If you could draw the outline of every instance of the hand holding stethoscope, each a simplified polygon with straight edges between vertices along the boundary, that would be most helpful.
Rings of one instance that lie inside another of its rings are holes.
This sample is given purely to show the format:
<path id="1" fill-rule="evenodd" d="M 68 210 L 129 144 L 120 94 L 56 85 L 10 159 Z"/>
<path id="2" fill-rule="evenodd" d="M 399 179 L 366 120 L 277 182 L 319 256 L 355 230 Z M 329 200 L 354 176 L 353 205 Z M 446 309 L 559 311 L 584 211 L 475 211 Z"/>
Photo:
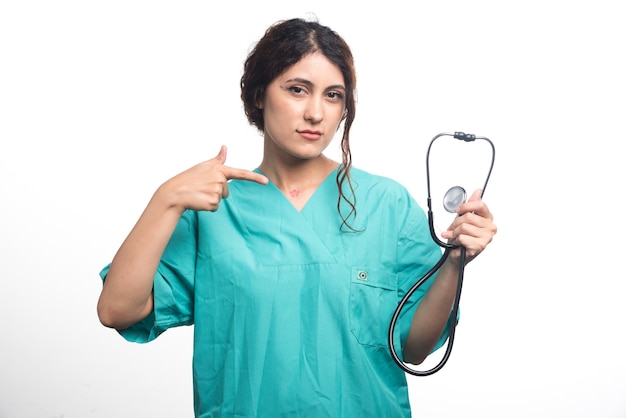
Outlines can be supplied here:
<path id="1" fill-rule="evenodd" d="M 460 132 L 454 134 L 442 133 L 433 138 L 429 146 L 426 161 L 428 201 L 428 219 L 432 239 L 444 249 L 442 257 L 405 295 L 396 308 L 389 326 L 388 341 L 391 354 L 397 365 L 407 373 L 418 376 L 427 376 L 439 371 L 446 363 L 450 355 L 454 340 L 465 265 L 480 253 L 491 240 L 497 229 L 493 223 L 493 217 L 487 206 L 482 200 L 495 160 L 495 149 L 492 142 L 487 137 L 478 137 Z M 403 307 L 418 288 L 444 265 L 446 261 L 455 264 L 458 270 L 458 277 L 456 290 L 449 328 L 448 344 L 444 356 L 438 365 L 429 370 L 423 371 L 414 370 L 406 365 L 399 357 L 394 348 L 394 331 L 397 320 Z M 430 170 L 430 159 L 431 149 L 436 140 L 442 137 L 450 137 L 468 143 L 474 143 L 477 139 L 482 140 L 489 145 L 491 152 L 489 166 L 484 183 L 467 201 L 466 189 L 461 186 L 453 186 L 443 195 L 442 202 L 445 211 L 455 216 L 450 226 L 438 235 L 436 231 L 432 206 Z"/>
<path id="2" fill-rule="evenodd" d="M 473 259 L 484 250 L 486 246 L 490 243 L 497 229 L 493 223 L 493 216 L 485 203 L 481 198 L 483 191 L 478 188 L 466 202 L 459 205 L 456 211 L 458 216 L 453 220 L 448 229 L 440 234 L 442 238 L 447 239 L 447 243 L 457 247 L 451 251 L 449 258 L 453 261 L 459 261 L 461 253 L 461 248 L 465 249 L 465 265 Z"/>

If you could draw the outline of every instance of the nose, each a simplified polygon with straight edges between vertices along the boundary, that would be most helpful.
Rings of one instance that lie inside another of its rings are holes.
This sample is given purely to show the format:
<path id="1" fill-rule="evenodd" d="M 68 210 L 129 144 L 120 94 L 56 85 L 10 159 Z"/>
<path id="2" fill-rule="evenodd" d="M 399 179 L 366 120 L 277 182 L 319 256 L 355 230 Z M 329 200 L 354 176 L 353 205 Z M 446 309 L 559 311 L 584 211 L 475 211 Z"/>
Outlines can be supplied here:
<path id="1" fill-rule="evenodd" d="M 323 103 L 321 98 L 312 97 L 307 103 L 304 115 L 304 119 L 312 123 L 320 123 L 323 119 L 323 113 L 324 115 L 323 107 Z"/>

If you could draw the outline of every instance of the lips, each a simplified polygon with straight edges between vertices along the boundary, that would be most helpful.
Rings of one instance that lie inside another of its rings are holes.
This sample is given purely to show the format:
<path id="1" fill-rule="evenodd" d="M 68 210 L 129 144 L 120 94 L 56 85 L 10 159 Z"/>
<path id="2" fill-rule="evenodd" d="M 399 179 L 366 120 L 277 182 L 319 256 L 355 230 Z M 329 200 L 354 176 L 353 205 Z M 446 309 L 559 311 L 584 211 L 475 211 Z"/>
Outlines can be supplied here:
<path id="1" fill-rule="evenodd" d="M 322 138 L 322 133 L 319 131 L 308 130 L 304 130 L 302 131 L 298 131 L 299 135 L 308 140 L 312 141 L 316 141 Z"/>

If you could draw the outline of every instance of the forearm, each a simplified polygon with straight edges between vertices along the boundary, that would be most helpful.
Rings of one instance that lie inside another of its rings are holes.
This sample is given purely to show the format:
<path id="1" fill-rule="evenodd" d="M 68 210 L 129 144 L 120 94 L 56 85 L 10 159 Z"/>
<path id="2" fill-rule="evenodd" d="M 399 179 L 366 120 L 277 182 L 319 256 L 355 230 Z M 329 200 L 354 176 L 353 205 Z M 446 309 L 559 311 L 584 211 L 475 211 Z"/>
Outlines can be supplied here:
<path id="1" fill-rule="evenodd" d="M 414 314 L 403 353 L 405 361 L 410 363 L 419 364 L 429 355 L 444 331 L 449 319 L 454 301 L 458 280 L 458 267 L 448 259 L 441 267 L 435 280 L 420 302 Z"/>
<path id="2" fill-rule="evenodd" d="M 148 205 L 112 260 L 98 303 L 98 314 L 101 322 L 106 326 L 118 329 L 126 328 L 146 317 L 153 310 L 153 298 L 152 293 L 154 276 L 164 250 L 180 217 L 182 210 L 163 203 L 156 193 Z"/>

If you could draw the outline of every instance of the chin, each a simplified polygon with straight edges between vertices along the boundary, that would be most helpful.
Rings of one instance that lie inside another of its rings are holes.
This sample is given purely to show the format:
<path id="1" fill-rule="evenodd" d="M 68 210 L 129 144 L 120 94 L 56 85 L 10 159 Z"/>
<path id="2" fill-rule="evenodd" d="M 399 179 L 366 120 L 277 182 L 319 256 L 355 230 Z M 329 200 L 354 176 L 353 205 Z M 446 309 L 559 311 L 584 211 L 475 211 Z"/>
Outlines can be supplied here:
<path id="1" fill-rule="evenodd" d="M 324 156 L 323 151 L 324 153 L 325 148 L 321 150 L 317 147 L 314 147 L 317 149 L 295 149 L 287 152 L 295 158 L 303 160 L 314 160 L 318 158 L 323 158 Z"/>

